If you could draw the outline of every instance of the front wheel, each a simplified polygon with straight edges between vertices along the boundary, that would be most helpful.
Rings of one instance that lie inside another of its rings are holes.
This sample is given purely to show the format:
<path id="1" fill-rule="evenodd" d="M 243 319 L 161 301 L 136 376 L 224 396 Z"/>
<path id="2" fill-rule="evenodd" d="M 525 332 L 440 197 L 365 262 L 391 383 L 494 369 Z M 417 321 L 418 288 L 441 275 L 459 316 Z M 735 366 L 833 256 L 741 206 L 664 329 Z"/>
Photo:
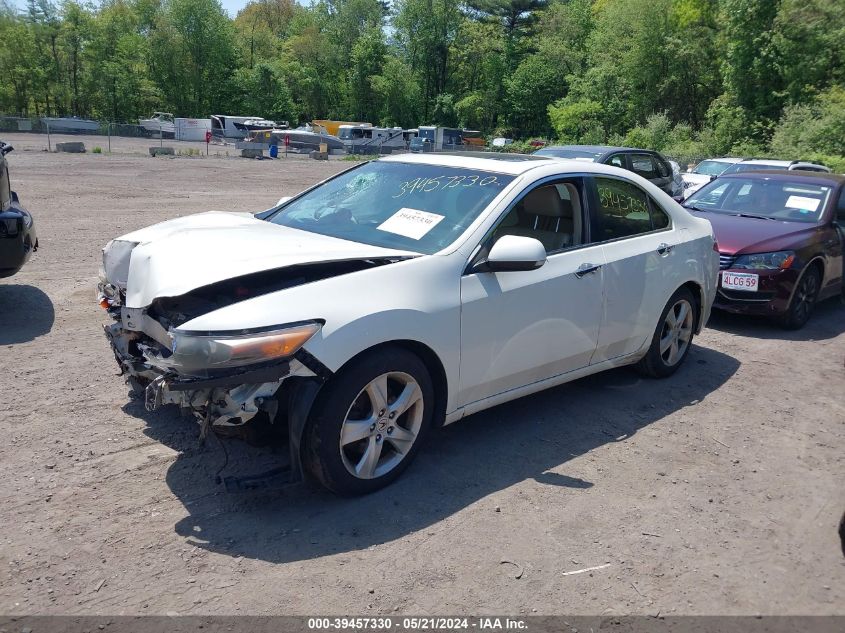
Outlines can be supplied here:
<path id="1" fill-rule="evenodd" d="M 663 310 L 652 339 L 648 352 L 636 365 L 636 369 L 645 375 L 658 378 L 667 377 L 674 373 L 682 364 L 688 353 L 692 343 L 697 315 L 697 305 L 691 292 L 685 288 L 680 288 L 672 296 Z"/>
<path id="2" fill-rule="evenodd" d="M 821 283 L 821 278 L 816 268 L 812 267 L 805 271 L 799 280 L 794 292 L 787 311 L 781 319 L 781 324 L 785 329 L 794 330 L 802 328 L 808 321 L 815 306 Z"/>
<path id="3" fill-rule="evenodd" d="M 380 489 L 395 480 L 410 463 L 421 445 L 432 419 L 434 394 L 431 378 L 424 363 L 414 354 L 402 348 L 390 346 L 375 350 L 353 361 L 330 380 L 321 392 L 311 414 L 306 432 L 304 463 L 309 473 L 327 488 L 339 494 L 350 495 L 363 494 Z"/>

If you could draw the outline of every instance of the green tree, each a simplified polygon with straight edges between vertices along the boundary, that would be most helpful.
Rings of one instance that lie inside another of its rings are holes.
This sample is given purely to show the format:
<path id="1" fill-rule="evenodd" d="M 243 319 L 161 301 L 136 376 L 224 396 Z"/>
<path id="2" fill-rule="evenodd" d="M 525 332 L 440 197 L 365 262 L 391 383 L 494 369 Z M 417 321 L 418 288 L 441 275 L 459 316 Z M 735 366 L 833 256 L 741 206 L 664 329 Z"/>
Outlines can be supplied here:
<path id="1" fill-rule="evenodd" d="M 723 35 L 724 57 L 722 66 L 725 86 L 729 96 L 754 119 L 768 124 L 778 117 L 783 105 L 783 83 L 780 71 L 777 49 L 773 42 L 775 21 L 782 0 L 721 0 L 721 19 L 724 25 Z"/>

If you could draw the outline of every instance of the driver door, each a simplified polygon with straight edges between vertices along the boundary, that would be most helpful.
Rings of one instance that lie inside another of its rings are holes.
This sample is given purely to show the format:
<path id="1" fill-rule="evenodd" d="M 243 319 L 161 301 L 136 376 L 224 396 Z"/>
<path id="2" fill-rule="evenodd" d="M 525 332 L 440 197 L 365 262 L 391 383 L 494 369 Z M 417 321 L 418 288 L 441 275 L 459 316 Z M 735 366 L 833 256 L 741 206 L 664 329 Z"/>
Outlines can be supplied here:
<path id="1" fill-rule="evenodd" d="M 582 201 L 586 199 L 583 178 L 569 178 L 544 182 L 531 189 L 509 209 L 488 236 L 461 279 L 461 358 L 459 406 L 465 406 L 502 393 L 588 366 L 597 346 L 602 313 L 604 258 L 602 246 L 588 244 L 585 234 L 586 216 Z M 484 257 L 494 242 L 504 234 L 538 238 L 546 247 L 547 261 L 538 269 L 527 271 L 492 272 L 471 272 L 472 265 Z"/>

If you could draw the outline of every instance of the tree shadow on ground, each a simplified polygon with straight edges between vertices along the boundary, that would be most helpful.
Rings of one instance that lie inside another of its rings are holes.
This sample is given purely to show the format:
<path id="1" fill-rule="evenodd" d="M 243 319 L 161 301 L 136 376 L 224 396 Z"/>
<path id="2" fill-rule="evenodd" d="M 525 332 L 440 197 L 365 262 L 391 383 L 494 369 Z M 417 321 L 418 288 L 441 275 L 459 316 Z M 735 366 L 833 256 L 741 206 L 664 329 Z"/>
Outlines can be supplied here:
<path id="1" fill-rule="evenodd" d="M 168 407 L 147 414 L 140 402 L 129 403 L 124 410 L 147 421 L 145 433 L 179 452 L 165 479 L 190 514 L 175 525 L 175 531 L 196 546 L 220 553 L 275 562 L 288 562 L 359 550 L 403 537 L 438 522 L 485 497 L 528 479 L 581 492 L 594 484 L 566 473 L 567 461 L 607 443 L 626 440 L 642 428 L 707 397 L 736 373 L 740 362 L 724 353 L 694 346 L 684 367 L 666 380 L 645 379 L 625 368 L 598 374 L 490 409 L 432 433 L 412 466 L 391 487 L 359 498 L 339 498 L 312 484 L 295 485 L 283 490 L 238 494 L 226 493 L 213 477 L 225 458 L 221 443 L 212 438 L 203 450 L 197 447 L 197 425 Z M 250 474 L 271 467 L 282 458 L 271 450 L 254 448 L 237 441 L 226 440 L 227 473 Z"/>
<path id="2" fill-rule="evenodd" d="M 55 317 L 54 305 L 46 293 L 34 286 L 22 284 L 0 284 L 0 345 L 11 345 L 27 342 L 47 333 L 51 330 Z"/>

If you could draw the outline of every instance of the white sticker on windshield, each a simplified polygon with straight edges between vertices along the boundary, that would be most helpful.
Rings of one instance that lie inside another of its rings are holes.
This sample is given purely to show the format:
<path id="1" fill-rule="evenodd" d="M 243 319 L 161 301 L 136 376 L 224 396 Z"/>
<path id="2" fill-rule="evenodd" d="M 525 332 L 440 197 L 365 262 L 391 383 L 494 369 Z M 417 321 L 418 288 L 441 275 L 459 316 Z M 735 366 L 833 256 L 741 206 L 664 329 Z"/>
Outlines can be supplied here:
<path id="1" fill-rule="evenodd" d="M 409 208 L 402 208 L 376 228 L 380 230 L 396 234 L 413 239 L 418 240 L 422 238 L 438 224 L 445 216 Z"/>
<path id="2" fill-rule="evenodd" d="M 816 211 L 820 203 L 819 199 L 810 198 L 806 197 L 791 195 L 786 202 L 786 207 L 792 208 L 796 208 L 812 212 Z"/>

